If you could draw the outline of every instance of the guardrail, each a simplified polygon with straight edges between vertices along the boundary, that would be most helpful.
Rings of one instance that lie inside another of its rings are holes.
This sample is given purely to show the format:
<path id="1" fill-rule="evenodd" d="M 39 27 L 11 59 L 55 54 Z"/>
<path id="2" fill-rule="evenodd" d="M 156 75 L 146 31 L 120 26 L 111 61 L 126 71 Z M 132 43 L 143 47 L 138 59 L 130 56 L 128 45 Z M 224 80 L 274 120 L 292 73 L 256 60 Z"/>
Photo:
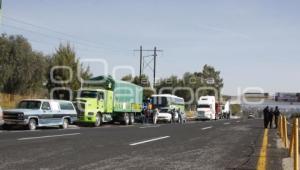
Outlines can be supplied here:
<path id="1" fill-rule="evenodd" d="M 289 138 L 288 140 L 287 129 L 287 118 L 284 116 L 280 116 L 278 121 L 279 125 L 278 129 L 279 135 L 283 142 L 285 148 L 289 149 L 289 155 L 293 160 L 293 164 L 294 170 L 299 170 L 299 125 L 298 118 L 293 118 L 293 123 L 290 140 L 289 146 L 288 144 Z"/>

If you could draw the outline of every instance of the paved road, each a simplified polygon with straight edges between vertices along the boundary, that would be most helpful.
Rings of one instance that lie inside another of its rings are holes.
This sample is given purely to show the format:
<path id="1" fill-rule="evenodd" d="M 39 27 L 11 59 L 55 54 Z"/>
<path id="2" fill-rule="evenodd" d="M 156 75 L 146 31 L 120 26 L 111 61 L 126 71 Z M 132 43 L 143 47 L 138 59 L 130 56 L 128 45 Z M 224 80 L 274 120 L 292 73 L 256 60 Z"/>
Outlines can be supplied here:
<path id="1" fill-rule="evenodd" d="M 143 125 L 124 126 L 108 125 L 98 128 L 94 128 L 84 127 L 64 130 L 52 129 L 43 129 L 36 131 L 0 131 L 0 169 L 37 169 L 41 170 L 56 169 L 105 169 L 109 170 L 116 169 L 134 169 L 138 170 L 147 169 L 151 170 L 168 169 L 201 169 L 205 170 L 228 169 L 256 169 L 256 168 L 264 131 L 262 128 L 261 120 L 219 120 L 221 121 L 191 122 L 183 125 L 177 124 Z"/>

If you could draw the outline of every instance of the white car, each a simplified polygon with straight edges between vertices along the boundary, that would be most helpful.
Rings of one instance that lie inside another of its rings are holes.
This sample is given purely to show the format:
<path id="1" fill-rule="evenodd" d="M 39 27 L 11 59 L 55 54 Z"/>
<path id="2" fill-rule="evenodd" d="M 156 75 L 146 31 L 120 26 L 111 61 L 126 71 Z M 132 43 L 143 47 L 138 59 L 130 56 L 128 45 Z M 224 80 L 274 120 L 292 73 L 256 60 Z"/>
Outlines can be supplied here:
<path id="1" fill-rule="evenodd" d="M 172 116 L 170 112 L 166 109 L 163 109 L 159 111 L 157 115 L 156 121 L 158 121 L 171 122 L 172 118 Z M 175 121 L 178 121 L 178 114 L 179 113 L 175 112 Z"/>

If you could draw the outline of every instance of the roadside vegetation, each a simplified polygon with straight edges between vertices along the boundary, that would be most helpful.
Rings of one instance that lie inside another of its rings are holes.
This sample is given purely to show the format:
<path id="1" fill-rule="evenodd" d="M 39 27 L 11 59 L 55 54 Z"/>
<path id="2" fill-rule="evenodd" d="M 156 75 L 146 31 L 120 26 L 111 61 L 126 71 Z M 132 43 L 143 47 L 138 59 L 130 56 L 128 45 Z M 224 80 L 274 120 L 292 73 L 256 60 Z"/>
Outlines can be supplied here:
<path id="1" fill-rule="evenodd" d="M 0 90 L 1 96 L 0 105 L 4 107 L 9 107 L 17 102 L 19 98 L 25 98 L 28 96 L 33 96 L 41 98 L 48 98 L 50 90 L 55 87 L 68 87 L 75 90 L 79 88 L 80 86 L 79 80 L 75 79 L 71 80 L 69 83 L 61 84 L 54 83 L 51 80 L 50 73 L 52 66 L 67 66 L 73 69 L 73 75 L 77 75 L 77 65 L 79 61 L 74 51 L 69 44 L 60 44 L 55 53 L 50 55 L 46 55 L 40 52 L 33 50 L 31 45 L 26 38 L 20 35 L 12 35 L 2 34 L 0 38 Z M 65 69 L 56 69 L 53 73 L 55 80 L 66 80 L 70 73 Z M 81 74 L 83 78 L 87 78 L 92 77 L 88 67 L 84 68 L 81 64 L 82 70 Z"/>
<path id="2" fill-rule="evenodd" d="M 41 52 L 33 50 L 31 45 L 26 38 L 20 35 L 13 35 L 1 34 L 0 39 L 0 91 L 1 95 L 0 106 L 12 106 L 20 96 L 32 96 L 42 98 L 49 98 L 50 91 L 54 88 L 69 88 L 73 90 L 78 90 L 80 87 L 80 83 L 78 79 L 74 78 L 70 81 L 66 83 L 56 83 L 51 80 L 51 69 L 54 66 L 69 66 L 72 70 L 73 78 L 78 72 L 78 63 L 81 67 L 81 76 L 85 79 L 92 77 L 89 67 L 85 67 L 79 63 L 79 56 L 77 56 L 74 49 L 68 44 L 59 44 L 54 54 L 44 54 Z M 181 77 L 174 75 L 159 80 L 155 86 L 157 92 L 168 93 L 172 93 L 172 90 L 177 87 L 190 88 L 196 94 L 198 87 L 211 87 L 217 90 L 219 94 L 215 94 L 215 91 L 209 89 L 198 92 L 197 96 L 206 95 L 215 95 L 220 97 L 220 92 L 223 87 L 223 80 L 220 74 L 213 66 L 206 65 L 198 72 L 187 72 Z M 155 92 L 150 87 L 149 77 L 145 75 L 132 77 L 132 75 L 125 75 L 122 79 L 144 87 L 144 98 L 150 97 Z M 61 68 L 53 70 L 53 78 L 58 81 L 67 80 L 71 73 L 66 69 Z M 175 95 L 182 97 L 187 101 L 191 100 L 191 93 L 185 89 L 177 90 Z M 68 98 L 66 91 L 57 91 L 53 94 L 55 98 Z M 194 108 L 198 99 L 194 98 L 192 104 L 186 107 L 189 111 Z M 208 81 L 209 79 L 213 79 L 213 84 Z M 4 98 L 1 96 L 7 96 Z"/>

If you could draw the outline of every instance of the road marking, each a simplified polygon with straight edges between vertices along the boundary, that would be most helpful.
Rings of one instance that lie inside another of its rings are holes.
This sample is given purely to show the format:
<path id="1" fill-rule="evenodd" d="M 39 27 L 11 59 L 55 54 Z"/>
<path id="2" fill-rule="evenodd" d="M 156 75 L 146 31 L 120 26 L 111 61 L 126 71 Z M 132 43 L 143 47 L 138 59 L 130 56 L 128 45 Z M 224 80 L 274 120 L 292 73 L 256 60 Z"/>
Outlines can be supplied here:
<path id="1" fill-rule="evenodd" d="M 28 140 L 38 139 L 47 138 L 61 137 L 68 136 L 73 136 L 81 134 L 79 133 L 73 133 L 69 134 L 65 134 L 57 135 L 44 136 L 34 137 L 20 138 L 18 139 L 19 141 Z"/>
<path id="2" fill-rule="evenodd" d="M 225 125 L 230 125 L 232 123 L 227 122 L 225 123 L 223 124 Z"/>
<path id="3" fill-rule="evenodd" d="M 13 131 L 8 131 L 6 132 L 15 133 L 28 132 L 38 132 L 42 130 L 11 130 Z"/>
<path id="4" fill-rule="evenodd" d="M 71 130 L 80 129 L 80 127 L 69 127 L 65 129 L 58 129 L 61 130 Z"/>
<path id="5" fill-rule="evenodd" d="M 135 143 L 130 144 L 130 146 L 134 146 L 147 143 L 160 140 L 168 138 L 170 138 L 170 136 L 163 136 L 165 137 L 160 137 L 147 140 Z"/>
<path id="6" fill-rule="evenodd" d="M 258 161 L 257 166 L 257 170 L 266 170 L 266 158 L 267 154 L 268 138 L 268 129 L 265 129 L 264 132 L 263 140 L 262 145 L 260 152 L 259 160 Z"/>
<path id="7" fill-rule="evenodd" d="M 161 126 L 159 125 L 154 125 L 150 126 L 146 126 L 140 127 L 141 129 L 150 128 L 157 128 Z"/>
<path id="8" fill-rule="evenodd" d="M 212 129 L 211 128 L 213 127 L 211 126 L 207 127 L 202 128 L 202 130 Z"/>

